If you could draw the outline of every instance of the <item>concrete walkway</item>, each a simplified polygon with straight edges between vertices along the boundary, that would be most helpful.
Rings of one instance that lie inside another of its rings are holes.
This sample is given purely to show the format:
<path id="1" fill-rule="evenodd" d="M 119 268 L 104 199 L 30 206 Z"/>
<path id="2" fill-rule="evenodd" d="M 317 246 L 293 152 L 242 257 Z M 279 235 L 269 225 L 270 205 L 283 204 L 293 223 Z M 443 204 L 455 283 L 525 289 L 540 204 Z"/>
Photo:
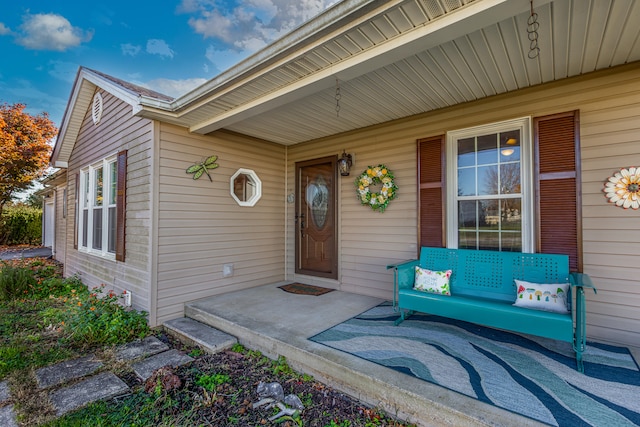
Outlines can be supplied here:
<path id="1" fill-rule="evenodd" d="M 0 250 L 0 260 L 11 260 L 27 258 L 42 257 L 47 258 L 52 256 L 52 249 L 48 247 L 39 247 L 37 248 L 11 248 Z"/>

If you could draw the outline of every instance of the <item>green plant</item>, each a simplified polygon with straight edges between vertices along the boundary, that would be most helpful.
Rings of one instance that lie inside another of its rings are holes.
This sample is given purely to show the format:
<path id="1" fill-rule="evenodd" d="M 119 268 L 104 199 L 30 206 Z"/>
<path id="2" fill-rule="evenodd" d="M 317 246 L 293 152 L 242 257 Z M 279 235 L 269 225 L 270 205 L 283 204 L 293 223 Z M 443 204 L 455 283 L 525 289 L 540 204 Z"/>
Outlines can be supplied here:
<path id="1" fill-rule="evenodd" d="M 215 391 L 217 387 L 221 385 L 230 381 L 230 376 L 223 374 L 213 374 L 211 375 L 207 374 L 203 374 L 196 379 L 196 385 L 203 387 L 207 391 L 211 392 Z"/>
<path id="2" fill-rule="evenodd" d="M 291 416 L 287 415 L 281 417 L 275 420 L 275 423 L 278 424 L 288 421 L 290 421 L 301 427 L 303 426 L 303 420 L 302 422 L 300 411 L 296 410 Z"/>
<path id="3" fill-rule="evenodd" d="M 102 296 L 102 287 L 96 287 L 87 298 L 75 297 L 70 300 L 70 316 L 64 325 L 65 333 L 65 341 L 80 345 L 89 346 L 111 344 L 122 344 L 137 338 L 143 338 L 150 333 L 146 318 L 147 313 L 128 309 L 118 304 L 119 296 L 112 291 L 108 292 L 106 296 Z"/>
<path id="4" fill-rule="evenodd" d="M 196 358 L 203 355 L 204 353 L 204 352 L 201 348 L 197 347 L 194 348 L 187 354 L 191 357 Z"/>
<path id="5" fill-rule="evenodd" d="M 231 349 L 233 352 L 240 353 L 245 353 L 246 349 L 245 348 L 242 344 L 238 343 L 237 343 L 233 345 Z"/>
<path id="6" fill-rule="evenodd" d="M 18 205 L 14 206 L 10 205 L 3 210 L 0 219 L 0 243 L 9 245 L 28 244 L 40 244 L 42 232 L 42 209 Z"/>
<path id="7" fill-rule="evenodd" d="M 292 375 L 294 372 L 287 362 L 285 356 L 279 356 L 276 360 L 272 361 L 272 370 L 274 375 Z"/>
<path id="8" fill-rule="evenodd" d="M 0 301 L 6 301 L 11 300 L 28 295 L 32 289 L 36 286 L 37 282 L 32 271 L 30 269 L 22 267 L 15 267 L 8 265 L 4 265 L 0 271 Z"/>
<path id="9" fill-rule="evenodd" d="M 351 427 L 351 422 L 347 420 L 341 421 L 343 422 L 338 422 L 334 420 L 331 420 L 331 422 L 322 427 Z"/>

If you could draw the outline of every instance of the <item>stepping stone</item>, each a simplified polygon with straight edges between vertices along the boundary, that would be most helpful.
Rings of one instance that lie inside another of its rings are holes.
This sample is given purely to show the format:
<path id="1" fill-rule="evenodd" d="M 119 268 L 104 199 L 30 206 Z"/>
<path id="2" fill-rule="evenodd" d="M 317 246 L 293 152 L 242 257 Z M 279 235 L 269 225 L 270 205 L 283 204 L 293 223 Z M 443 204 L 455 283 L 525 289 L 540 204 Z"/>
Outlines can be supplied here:
<path id="1" fill-rule="evenodd" d="M 169 350 L 169 347 L 155 336 L 149 336 L 142 340 L 136 340 L 118 348 L 116 357 L 120 360 L 132 360 L 141 357 L 146 357 L 165 351 Z"/>
<path id="2" fill-rule="evenodd" d="M 13 405 L 7 405 L 9 406 L 0 407 L 0 426 L 5 427 L 18 427 L 15 414 L 13 410 Z"/>
<path id="3" fill-rule="evenodd" d="M 114 374 L 110 372 L 105 372 L 89 378 L 71 386 L 65 387 L 51 393 L 50 398 L 58 416 L 79 408 L 97 400 L 108 399 L 123 394 L 129 390 L 128 386 L 119 378 Z"/>
<path id="4" fill-rule="evenodd" d="M 138 377 L 145 381 L 151 376 L 156 369 L 166 366 L 180 366 L 193 361 L 193 359 L 179 350 L 174 349 L 157 354 L 141 361 L 135 363 L 131 366 Z"/>
<path id="5" fill-rule="evenodd" d="M 47 388 L 89 375 L 98 369 L 103 366 L 102 362 L 94 360 L 94 355 L 90 355 L 85 357 L 71 360 L 64 361 L 54 365 L 38 369 L 35 374 L 38 386 L 41 389 Z"/>
<path id="6" fill-rule="evenodd" d="M 237 339 L 229 334 L 192 319 L 183 317 L 171 320 L 164 323 L 164 327 L 173 335 L 182 341 L 188 344 L 197 345 L 209 353 L 213 354 L 231 347 L 237 343 Z"/>
<path id="7" fill-rule="evenodd" d="M 1 403 L 8 400 L 10 396 L 10 392 L 8 383 L 7 381 L 3 381 L 1 382 L 0 383 L 0 403 Z M 2 425 L 1 422 L 0 425 Z"/>

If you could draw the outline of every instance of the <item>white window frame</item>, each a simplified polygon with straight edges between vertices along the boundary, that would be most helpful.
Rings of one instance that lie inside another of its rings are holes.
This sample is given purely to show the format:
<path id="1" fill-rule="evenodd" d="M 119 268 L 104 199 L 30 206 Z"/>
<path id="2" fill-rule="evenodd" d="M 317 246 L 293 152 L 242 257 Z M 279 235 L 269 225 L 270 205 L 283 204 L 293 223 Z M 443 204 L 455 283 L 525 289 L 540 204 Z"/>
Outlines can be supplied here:
<path id="1" fill-rule="evenodd" d="M 109 234 L 110 230 L 109 225 L 109 208 L 116 208 L 116 198 L 114 197 L 113 203 L 109 203 L 112 177 L 110 173 L 110 165 L 114 164 L 117 168 L 117 156 L 114 154 L 79 170 L 80 172 L 80 193 L 77 219 L 78 239 L 78 250 L 87 253 L 115 261 L 115 247 L 113 252 L 108 252 Z M 102 191 L 103 202 L 101 207 L 102 211 L 102 234 L 101 249 L 93 249 L 93 213 L 95 198 L 95 170 L 102 168 L 103 182 Z M 88 209 L 87 220 L 85 225 L 83 212 Z M 85 246 L 83 237 L 85 232 L 85 226 L 87 235 L 86 244 Z M 117 226 L 113 233 L 117 233 Z M 116 170 L 116 181 L 117 179 L 117 169 Z M 85 196 L 88 190 L 88 197 Z"/>
<path id="2" fill-rule="evenodd" d="M 533 145 L 532 122 L 531 117 L 523 117 L 515 119 L 451 131 L 447 133 L 446 148 L 447 180 L 447 209 L 448 213 L 446 222 L 447 238 L 447 247 L 452 248 L 458 248 L 458 185 L 457 140 L 467 138 L 519 129 L 522 136 L 520 159 L 521 175 L 522 231 L 522 252 L 535 253 L 535 233 L 534 226 L 535 222 L 533 164 Z"/>

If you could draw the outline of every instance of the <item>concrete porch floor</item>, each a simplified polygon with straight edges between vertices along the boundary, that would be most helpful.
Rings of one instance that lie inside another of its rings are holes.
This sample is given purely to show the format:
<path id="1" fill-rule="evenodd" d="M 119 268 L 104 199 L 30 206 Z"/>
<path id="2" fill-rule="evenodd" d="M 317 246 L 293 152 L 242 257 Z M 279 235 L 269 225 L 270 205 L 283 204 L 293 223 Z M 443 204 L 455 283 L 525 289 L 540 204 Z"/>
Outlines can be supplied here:
<path id="1" fill-rule="evenodd" d="M 311 341 L 308 338 L 355 316 L 381 303 L 381 299 L 338 291 L 334 291 L 320 296 L 310 296 L 287 293 L 278 288 L 283 282 L 229 293 L 193 302 L 186 306 L 185 315 L 236 337 L 241 344 L 248 348 L 260 351 L 271 358 L 285 357 L 290 366 L 300 372 L 309 374 L 328 385 L 370 405 L 381 408 L 403 420 L 422 426 L 472 426 L 481 425 L 504 426 L 538 426 L 543 424 L 446 389 Z"/>

